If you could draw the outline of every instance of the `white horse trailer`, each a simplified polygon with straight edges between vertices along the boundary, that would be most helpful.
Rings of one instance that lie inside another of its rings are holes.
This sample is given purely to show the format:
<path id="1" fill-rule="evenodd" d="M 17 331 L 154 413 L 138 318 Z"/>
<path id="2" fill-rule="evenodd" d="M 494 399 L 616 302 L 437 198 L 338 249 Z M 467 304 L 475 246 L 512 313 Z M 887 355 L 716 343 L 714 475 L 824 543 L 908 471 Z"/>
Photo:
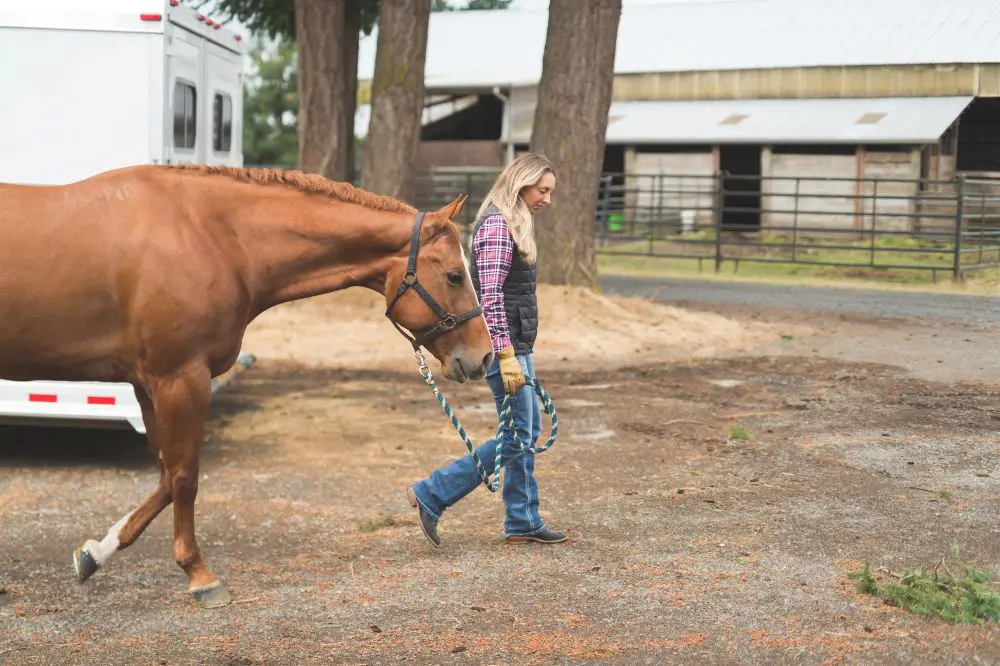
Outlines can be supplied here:
<path id="1" fill-rule="evenodd" d="M 178 0 L 31 0 L 27 2 L 0 1 L 0 90 L 4 91 L 4 103 L 0 105 L 0 182 L 40 185 L 57 185 L 81 180 L 107 170 L 138 164 L 191 163 L 242 165 L 243 47 L 242 37 Z M 24 423 L 55 421 L 65 424 L 131 427 L 145 433 L 140 408 L 129 384 L 43 381 L 21 382 L 0 381 L 0 421 Z M 255 357 L 244 352 L 230 371 L 213 381 L 213 392 L 228 383 L 234 375 L 252 365 Z"/>

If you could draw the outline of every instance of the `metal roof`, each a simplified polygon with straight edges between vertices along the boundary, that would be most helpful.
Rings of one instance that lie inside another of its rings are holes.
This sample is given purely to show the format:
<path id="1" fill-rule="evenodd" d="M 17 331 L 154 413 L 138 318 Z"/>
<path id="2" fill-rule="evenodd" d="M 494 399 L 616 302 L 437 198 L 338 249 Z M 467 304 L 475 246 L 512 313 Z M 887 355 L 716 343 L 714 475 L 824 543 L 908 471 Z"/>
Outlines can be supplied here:
<path id="1" fill-rule="evenodd" d="M 645 143 L 696 144 L 752 143 L 759 144 L 820 143 L 916 144 L 936 142 L 974 98 L 958 97 L 847 99 L 783 99 L 700 101 L 662 101 L 616 102 L 611 105 L 606 140 L 607 144 L 641 144 Z M 530 139 L 531 125 L 514 128 L 514 143 L 527 143 Z"/>
<path id="2" fill-rule="evenodd" d="M 1000 62 L 1000 2 L 993 0 L 695 0 L 649 4 L 625 4 L 619 28 L 615 73 L 625 73 L 863 65 L 974 63 Z M 516 12 L 513 8 L 501 11 L 436 12 L 431 15 L 425 79 L 429 89 L 471 88 L 535 84 L 540 78 L 548 12 L 537 5 Z M 363 81 L 372 78 L 378 32 L 361 39 L 358 74 Z"/>

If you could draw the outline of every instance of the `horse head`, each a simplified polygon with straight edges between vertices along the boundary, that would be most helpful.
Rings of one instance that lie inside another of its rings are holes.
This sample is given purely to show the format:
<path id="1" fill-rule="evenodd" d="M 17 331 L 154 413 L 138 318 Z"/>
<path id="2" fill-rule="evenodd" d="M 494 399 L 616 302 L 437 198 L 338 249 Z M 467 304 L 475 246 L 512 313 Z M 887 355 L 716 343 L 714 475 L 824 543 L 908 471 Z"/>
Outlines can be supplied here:
<path id="1" fill-rule="evenodd" d="M 493 359 L 492 347 L 482 310 L 472 283 L 467 256 L 462 248 L 459 230 L 454 222 L 467 200 L 467 195 L 462 195 L 436 211 L 416 214 L 407 255 L 394 262 L 388 273 L 385 292 L 387 305 L 386 316 L 411 342 L 416 351 L 423 345 L 440 362 L 445 377 L 461 383 L 469 379 L 482 379 Z M 414 336 L 407 335 L 401 326 L 410 330 Z"/>

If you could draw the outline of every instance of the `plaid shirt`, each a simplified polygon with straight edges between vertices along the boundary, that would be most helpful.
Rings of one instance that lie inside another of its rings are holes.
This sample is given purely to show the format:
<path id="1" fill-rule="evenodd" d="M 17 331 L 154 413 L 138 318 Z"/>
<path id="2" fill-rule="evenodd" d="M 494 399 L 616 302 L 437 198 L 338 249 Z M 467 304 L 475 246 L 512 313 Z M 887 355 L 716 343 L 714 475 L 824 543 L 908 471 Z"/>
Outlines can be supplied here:
<path id="1" fill-rule="evenodd" d="M 495 354 L 511 345 L 507 320 L 504 305 L 503 286 L 510 269 L 514 248 L 514 242 L 509 232 L 506 220 L 500 215 L 492 215 L 486 218 L 473 238 L 472 249 L 477 265 L 481 289 L 481 304 Z"/>

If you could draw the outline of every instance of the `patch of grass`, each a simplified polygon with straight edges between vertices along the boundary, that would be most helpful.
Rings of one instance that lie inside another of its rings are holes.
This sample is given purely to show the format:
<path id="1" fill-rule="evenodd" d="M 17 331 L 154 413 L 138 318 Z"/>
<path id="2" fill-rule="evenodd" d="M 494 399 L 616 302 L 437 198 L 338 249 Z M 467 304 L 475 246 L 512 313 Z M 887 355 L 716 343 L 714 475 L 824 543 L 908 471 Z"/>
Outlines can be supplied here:
<path id="1" fill-rule="evenodd" d="M 875 257 L 880 269 L 866 266 L 870 258 L 870 243 L 859 242 L 851 249 L 816 248 L 798 251 L 801 260 L 858 264 L 853 266 L 824 266 L 791 262 L 789 249 L 771 247 L 780 240 L 767 232 L 760 236 L 760 248 L 742 248 L 751 256 L 768 258 L 775 263 L 740 260 L 741 249 L 726 248 L 726 259 L 716 274 L 713 245 L 699 245 L 709 239 L 710 233 L 698 232 L 682 239 L 626 242 L 598 248 L 597 267 L 600 274 L 743 282 L 786 283 L 820 286 L 844 286 L 911 291 L 994 295 L 1000 283 L 1000 268 L 978 269 L 966 275 L 963 281 L 953 281 L 951 277 L 952 255 L 928 241 L 904 237 L 880 238 L 875 247 L 884 250 Z M 937 267 L 936 275 L 930 271 L 899 268 L 903 263 Z M 985 253 L 984 260 L 997 259 L 997 249 Z M 979 261 L 976 255 L 967 255 L 964 262 Z M 665 253 L 678 253 L 685 257 L 666 257 Z M 904 252 L 918 248 L 926 252 Z"/>
<path id="2" fill-rule="evenodd" d="M 745 440 L 750 439 L 751 435 L 750 431 L 745 427 L 741 425 L 735 425 L 729 428 L 729 435 L 731 439 L 736 439 Z"/>
<path id="3" fill-rule="evenodd" d="M 938 497 L 943 500 L 948 501 L 952 500 L 952 495 L 950 491 L 946 490 L 942 490 L 938 493 Z"/>
<path id="4" fill-rule="evenodd" d="M 866 561 L 862 570 L 847 575 L 856 581 L 856 588 L 858 592 L 879 597 L 886 603 L 925 617 L 936 617 L 954 623 L 979 624 L 984 621 L 1000 623 L 1000 592 L 994 577 L 989 573 L 953 559 L 957 555 L 954 548 L 951 557 L 944 558 L 931 569 L 918 568 L 905 570 L 902 574 L 880 569 L 876 573 L 872 570 L 870 562 Z"/>
<path id="5" fill-rule="evenodd" d="M 379 516 L 372 519 L 367 519 L 361 522 L 358 527 L 359 531 L 364 532 L 373 532 L 383 528 L 394 526 L 396 523 L 392 516 Z"/>

